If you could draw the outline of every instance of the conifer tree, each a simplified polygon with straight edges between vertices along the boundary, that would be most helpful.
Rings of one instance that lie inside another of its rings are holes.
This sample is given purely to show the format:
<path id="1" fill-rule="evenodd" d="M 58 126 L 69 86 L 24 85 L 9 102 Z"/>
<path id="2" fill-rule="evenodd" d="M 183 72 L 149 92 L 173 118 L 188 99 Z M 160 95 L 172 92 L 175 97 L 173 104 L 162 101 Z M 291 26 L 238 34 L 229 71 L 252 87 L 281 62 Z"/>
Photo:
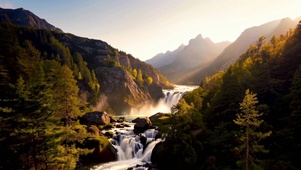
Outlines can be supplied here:
<path id="1" fill-rule="evenodd" d="M 137 75 L 137 81 L 139 85 L 143 85 L 144 81 L 143 80 L 143 74 L 141 70 L 142 69 L 139 69 Z"/>
<path id="2" fill-rule="evenodd" d="M 254 94 L 248 90 L 246 90 L 245 96 L 242 103 L 240 103 L 240 109 L 241 113 L 237 114 L 237 119 L 233 120 L 235 124 L 239 125 L 242 129 L 242 133 L 240 135 L 240 140 L 242 141 L 242 145 L 239 146 L 238 149 L 241 154 L 245 156 L 240 160 L 236 163 L 239 167 L 243 167 L 247 170 L 257 168 L 255 169 L 261 168 L 257 165 L 258 159 L 257 161 L 255 155 L 258 151 L 259 152 L 267 153 L 269 151 L 264 148 L 264 146 L 259 144 L 259 141 L 271 135 L 271 131 L 264 133 L 258 131 L 259 126 L 265 121 L 259 118 L 262 116 L 262 113 L 258 113 L 256 109 L 256 105 L 258 102 L 256 95 L 257 94 Z"/>

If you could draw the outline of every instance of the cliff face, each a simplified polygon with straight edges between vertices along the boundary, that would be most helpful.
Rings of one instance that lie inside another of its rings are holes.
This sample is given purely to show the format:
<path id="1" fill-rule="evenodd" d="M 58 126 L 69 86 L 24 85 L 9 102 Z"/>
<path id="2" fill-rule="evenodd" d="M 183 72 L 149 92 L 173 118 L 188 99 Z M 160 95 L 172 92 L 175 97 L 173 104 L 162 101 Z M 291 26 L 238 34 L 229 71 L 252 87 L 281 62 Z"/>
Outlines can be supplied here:
<path id="1" fill-rule="evenodd" d="M 151 100 L 151 97 L 148 92 L 144 91 L 141 90 L 138 86 L 133 80 L 132 78 L 124 69 L 116 67 L 110 68 L 102 67 L 100 67 L 96 69 L 96 73 L 99 80 L 100 80 L 103 93 L 105 93 L 108 98 L 107 103 L 112 107 L 113 107 L 115 112 L 123 114 L 129 113 L 131 107 L 142 103 L 142 101 L 146 101 Z"/>
<path id="2" fill-rule="evenodd" d="M 126 53 L 119 51 L 103 41 L 90 39 L 79 37 L 69 34 L 56 33 L 54 36 L 72 51 L 80 52 L 91 69 L 95 71 L 96 75 L 101 86 L 101 92 L 107 99 L 105 105 L 113 109 L 116 113 L 120 114 L 127 113 L 130 108 L 148 101 L 156 101 L 165 96 L 164 95 L 161 88 L 168 88 L 172 87 L 165 78 L 161 75 L 159 71 L 154 68 L 150 65 L 143 62 Z M 140 70 L 143 74 L 143 79 L 151 77 L 153 81 L 151 84 L 144 83 L 139 85 L 131 73 L 133 69 Z M 108 64 L 108 56 L 113 63 Z M 114 55 L 118 55 L 118 59 L 116 59 Z"/>

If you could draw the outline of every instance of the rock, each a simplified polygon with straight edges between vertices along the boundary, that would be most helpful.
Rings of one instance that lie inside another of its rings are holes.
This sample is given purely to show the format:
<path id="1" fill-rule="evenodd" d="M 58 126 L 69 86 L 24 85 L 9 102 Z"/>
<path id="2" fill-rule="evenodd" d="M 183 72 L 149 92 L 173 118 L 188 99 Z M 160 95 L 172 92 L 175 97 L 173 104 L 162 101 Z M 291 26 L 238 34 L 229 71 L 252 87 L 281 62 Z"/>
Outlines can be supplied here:
<path id="1" fill-rule="evenodd" d="M 121 67 L 99 67 L 95 69 L 98 81 L 102 83 L 101 86 L 102 86 L 101 91 L 108 97 L 107 101 L 109 105 L 116 113 L 120 114 L 124 113 L 129 112 L 131 108 L 142 103 L 146 101 L 151 100 L 151 98 L 148 93 L 144 91 L 137 85 L 133 79 L 131 74 L 127 71 Z"/>
<path id="2" fill-rule="evenodd" d="M 92 135 L 99 136 L 99 129 L 94 125 L 87 127 L 87 129 L 86 129 L 88 133 L 91 133 Z"/>
<path id="3" fill-rule="evenodd" d="M 124 124 L 124 127 L 130 127 L 130 125 L 126 124 Z"/>
<path id="4" fill-rule="evenodd" d="M 140 141 L 143 146 L 145 146 L 147 142 L 147 138 L 146 137 L 141 135 L 140 137 Z"/>
<path id="5" fill-rule="evenodd" d="M 115 127 L 114 126 L 113 124 L 109 124 L 107 125 L 106 125 L 102 127 L 101 126 L 101 130 L 109 130 Z"/>
<path id="6" fill-rule="evenodd" d="M 162 90 L 162 87 L 156 84 L 151 84 L 153 85 L 147 86 L 147 88 L 149 92 L 149 93 L 154 100 L 155 98 L 155 101 L 157 101 L 161 98 L 164 98 L 165 96 Z"/>
<path id="7" fill-rule="evenodd" d="M 84 165 L 98 165 L 98 164 L 107 162 L 116 161 L 117 159 L 117 152 L 115 149 L 105 136 L 98 136 L 96 137 L 89 137 L 85 139 L 83 148 L 94 149 L 93 152 L 87 155 L 83 155 L 81 158 L 82 161 Z"/>
<path id="8" fill-rule="evenodd" d="M 117 123 L 116 128 L 124 128 L 124 124 L 118 124 Z"/>
<path id="9" fill-rule="evenodd" d="M 162 113 L 159 112 L 155 114 L 150 117 L 151 122 L 154 122 L 163 117 L 170 117 L 171 115 L 170 114 Z"/>
<path id="10" fill-rule="evenodd" d="M 146 130 L 150 128 L 152 125 L 152 123 L 148 117 L 144 117 L 146 118 L 137 118 L 132 121 L 134 124 L 135 122 L 134 128 L 134 132 L 137 133 L 142 133 Z"/>
<path id="11" fill-rule="evenodd" d="M 111 132 L 107 132 L 109 131 L 105 132 L 104 136 L 111 138 L 112 138 L 114 134 Z"/>
<path id="12" fill-rule="evenodd" d="M 125 117 L 118 117 L 120 118 L 116 121 L 119 123 L 121 123 L 125 121 Z"/>
<path id="13" fill-rule="evenodd" d="M 110 116 L 105 112 L 93 111 L 95 112 L 89 112 L 84 115 L 81 119 L 80 122 L 81 124 L 90 125 L 108 125 L 110 122 Z"/>
<path id="14" fill-rule="evenodd" d="M 118 121 L 116 117 L 109 116 L 110 118 L 110 123 L 116 123 Z"/>

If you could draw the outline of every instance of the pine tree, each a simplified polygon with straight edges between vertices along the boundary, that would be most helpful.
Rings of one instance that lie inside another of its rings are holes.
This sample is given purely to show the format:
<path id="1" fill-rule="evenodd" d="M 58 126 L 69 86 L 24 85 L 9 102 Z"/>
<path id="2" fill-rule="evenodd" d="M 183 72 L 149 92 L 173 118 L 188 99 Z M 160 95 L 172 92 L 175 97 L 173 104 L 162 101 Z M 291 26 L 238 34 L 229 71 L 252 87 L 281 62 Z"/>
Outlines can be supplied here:
<path id="1" fill-rule="evenodd" d="M 139 69 L 137 75 L 137 81 L 139 85 L 143 85 L 144 81 L 143 80 L 143 74 L 141 70 L 142 69 Z"/>
<path id="2" fill-rule="evenodd" d="M 256 105 L 258 102 L 256 95 L 257 94 L 254 94 L 248 90 L 246 90 L 245 96 L 242 103 L 240 103 L 240 109 L 241 113 L 237 114 L 237 119 L 233 120 L 235 124 L 239 125 L 242 129 L 242 133 L 240 135 L 240 140 L 242 141 L 242 145 L 240 145 L 238 149 L 244 156 L 244 157 L 236 163 L 240 167 L 245 167 L 246 170 L 251 169 L 258 168 L 260 167 L 256 164 L 259 161 L 255 159 L 255 155 L 257 152 L 261 152 L 266 153 L 269 151 L 264 148 L 264 146 L 259 144 L 259 141 L 271 135 L 271 131 L 264 133 L 257 131 L 260 126 L 264 121 L 259 118 L 262 116 L 262 113 L 258 113 L 256 109 Z"/>
<path id="3" fill-rule="evenodd" d="M 72 125 L 71 119 L 73 118 L 77 118 L 78 115 L 79 117 L 81 113 L 79 109 L 80 105 L 80 101 L 78 97 L 79 88 L 76 85 L 76 81 L 73 76 L 72 71 L 66 66 L 62 66 L 58 74 L 58 75 L 55 87 L 56 87 L 55 91 L 55 95 L 54 97 L 57 103 L 56 114 L 61 118 L 66 118 L 65 121 L 65 125 L 68 127 Z"/>

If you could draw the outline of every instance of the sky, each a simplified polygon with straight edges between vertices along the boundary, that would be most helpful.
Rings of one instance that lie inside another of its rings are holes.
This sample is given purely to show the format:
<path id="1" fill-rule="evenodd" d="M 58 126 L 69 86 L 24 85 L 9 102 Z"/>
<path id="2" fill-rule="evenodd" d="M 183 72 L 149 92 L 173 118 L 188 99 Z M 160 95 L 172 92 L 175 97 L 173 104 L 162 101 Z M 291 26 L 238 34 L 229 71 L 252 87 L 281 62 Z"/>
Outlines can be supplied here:
<path id="1" fill-rule="evenodd" d="M 159 53 L 174 50 L 182 44 L 187 45 L 190 39 L 194 38 L 201 33 L 203 37 L 208 37 L 214 42 L 229 41 L 233 42 L 247 28 L 264 24 L 264 23 L 288 17 L 294 19 L 301 15 L 301 0 L 51 0 L 47 1 L 41 0 L 0 0 L 0 7 L 16 9 L 21 7 L 25 9 L 29 10 L 41 18 L 45 19 L 51 24 L 61 29 L 65 32 L 74 34 L 79 36 L 102 40 L 108 43 L 115 48 L 126 52 L 143 61 L 151 58 Z"/>

